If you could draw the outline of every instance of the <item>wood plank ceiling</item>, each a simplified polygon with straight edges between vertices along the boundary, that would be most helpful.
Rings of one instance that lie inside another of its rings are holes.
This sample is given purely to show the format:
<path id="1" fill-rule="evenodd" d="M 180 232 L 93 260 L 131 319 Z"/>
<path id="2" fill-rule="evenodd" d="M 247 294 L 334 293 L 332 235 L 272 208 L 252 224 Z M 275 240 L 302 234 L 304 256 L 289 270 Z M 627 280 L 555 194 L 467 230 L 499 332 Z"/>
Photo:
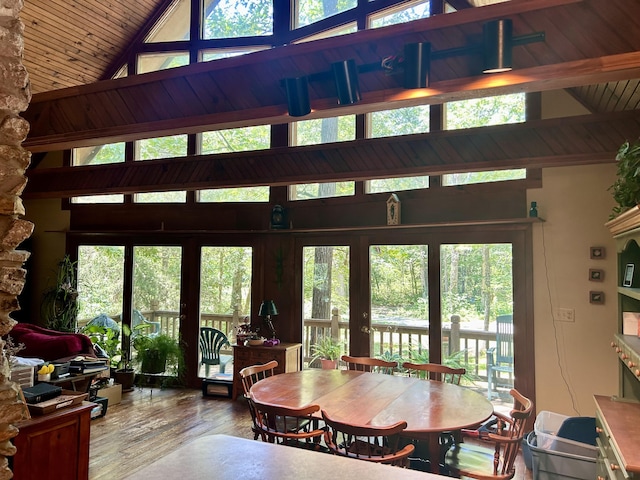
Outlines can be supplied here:
<path id="1" fill-rule="evenodd" d="M 33 128 L 24 145 L 34 152 L 142 138 L 170 133 L 191 133 L 205 130 L 269 123 L 287 123 L 286 100 L 280 81 L 289 76 L 327 72 L 332 62 L 352 58 L 361 66 L 379 65 L 382 58 L 400 53 L 405 43 L 428 40 L 435 52 L 479 43 L 484 22 L 498 18 L 512 18 L 515 37 L 544 31 L 544 41 L 514 47 L 514 71 L 490 76 L 480 74 L 481 55 L 464 55 L 432 60 L 429 90 L 410 91 L 401 89 L 401 75 L 384 75 L 380 70 L 359 75 L 363 101 L 351 106 L 337 106 L 331 82 L 312 81 L 310 92 L 313 111 L 307 118 L 319 118 L 351 113 L 361 113 L 409 105 L 441 103 L 445 101 L 521 91 L 534 92 L 566 88 L 595 114 L 631 110 L 631 126 L 638 123 L 640 63 L 640 18 L 628 13 L 637 10 L 637 0 L 513 0 L 503 3 L 441 15 L 414 22 L 309 43 L 280 47 L 250 55 L 115 80 L 92 83 L 83 87 L 37 93 L 25 115 Z M 616 130 L 594 126 L 584 128 L 567 124 L 563 134 L 567 145 L 593 145 L 592 150 L 572 159 L 577 163 L 607 161 L 616 147 L 633 133 L 633 127 Z M 443 155 L 437 152 L 425 162 L 434 170 L 457 167 L 469 157 L 468 142 L 482 146 L 483 141 L 476 131 L 457 133 L 457 142 Z M 555 155 L 568 162 L 572 155 L 542 132 L 552 123 L 523 126 L 522 142 L 547 138 L 547 147 L 525 143 L 525 150 L 547 160 Z M 348 169 L 332 163 L 323 178 L 336 180 L 377 174 L 369 168 L 357 168 L 357 158 L 339 160 L 352 164 Z M 255 167 L 256 155 L 249 159 L 246 154 L 232 156 L 243 163 L 234 166 L 244 172 L 244 185 L 265 182 Z M 59 186 L 47 192 L 46 181 L 37 182 L 36 177 L 54 172 L 36 171 L 30 183 L 37 183 L 38 189 L 28 188 L 32 195 L 60 195 Z M 151 187 L 143 182 L 126 185 L 115 181 L 101 191 L 146 191 Z M 153 190 L 174 188 L 183 178 L 176 176 L 155 185 Z M 504 160 L 508 147 L 484 160 L 487 168 Z M 239 181 L 222 175 L 206 184 L 226 187 Z M 212 159 L 171 159 L 178 169 L 194 162 Z M 519 165 L 532 157 L 524 152 L 511 160 Z M 38 78 L 37 88 L 50 89 L 54 84 Z M 142 2 L 150 13 L 159 2 Z M 609 122 L 608 117 L 594 117 L 594 121 Z M 287 172 L 286 162 L 277 167 Z M 68 193 L 78 194 L 71 184 Z"/>
<path id="2" fill-rule="evenodd" d="M 24 63 L 29 73 L 31 90 L 34 95 L 63 88 L 91 84 L 103 79 L 107 73 L 115 68 L 114 64 L 150 18 L 154 17 L 166 0 L 111 0 L 107 1 L 93 0 L 52 0 L 42 1 L 26 0 L 20 17 L 24 25 Z"/>

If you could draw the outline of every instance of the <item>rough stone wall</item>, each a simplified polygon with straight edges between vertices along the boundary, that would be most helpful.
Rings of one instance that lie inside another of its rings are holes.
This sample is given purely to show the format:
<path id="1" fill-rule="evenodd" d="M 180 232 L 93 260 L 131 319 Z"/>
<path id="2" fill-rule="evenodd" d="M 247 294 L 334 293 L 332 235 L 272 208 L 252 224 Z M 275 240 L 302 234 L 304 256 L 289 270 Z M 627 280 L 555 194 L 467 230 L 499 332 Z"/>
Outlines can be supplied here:
<path id="1" fill-rule="evenodd" d="M 16 322 L 9 315 L 20 309 L 17 298 L 24 286 L 26 271 L 23 267 L 30 253 L 15 249 L 33 233 L 33 224 L 20 218 L 25 214 L 21 196 L 27 182 L 25 171 L 30 163 L 30 153 L 21 146 L 29 131 L 29 123 L 18 115 L 27 109 L 31 98 L 28 74 L 22 62 L 24 45 L 23 38 L 24 26 L 19 17 L 24 4 L 23 0 L 0 0 L 0 337 L 8 334 Z M 18 433 L 18 429 L 12 425 L 22 419 L 25 407 L 19 396 L 20 387 L 9 380 L 10 370 L 5 342 L 0 339 L 0 480 L 14 478 L 6 458 L 16 453 L 11 441 Z"/>

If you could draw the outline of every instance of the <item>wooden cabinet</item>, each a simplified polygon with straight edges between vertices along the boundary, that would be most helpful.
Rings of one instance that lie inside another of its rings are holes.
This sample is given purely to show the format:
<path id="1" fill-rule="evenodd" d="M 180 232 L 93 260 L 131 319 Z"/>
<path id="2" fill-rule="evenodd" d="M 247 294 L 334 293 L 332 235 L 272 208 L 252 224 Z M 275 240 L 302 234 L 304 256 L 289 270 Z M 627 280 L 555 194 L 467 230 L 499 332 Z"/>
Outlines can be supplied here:
<path id="1" fill-rule="evenodd" d="M 624 312 L 640 313 L 640 208 L 636 207 L 628 211 L 606 224 L 616 239 L 618 267 L 617 279 L 618 321 L 618 328 L 611 345 L 619 359 L 619 395 L 613 397 L 595 396 L 596 406 L 596 423 L 598 434 L 597 479 L 602 480 L 611 480 L 636 479 L 640 478 L 640 393 L 640 340 L 637 328 L 632 328 L 624 335 Z"/>
<path id="2" fill-rule="evenodd" d="M 13 443 L 17 449 L 16 455 L 11 458 L 14 478 L 22 480 L 87 480 L 89 467 L 90 417 L 91 409 L 96 405 L 87 401 L 77 406 L 67 407 L 50 414 L 41 416 L 34 416 L 30 419 L 16 424 L 20 431 L 18 435 L 13 439 Z"/>
<path id="3" fill-rule="evenodd" d="M 281 343 L 273 347 L 259 346 L 249 346 L 233 345 L 233 359 L 234 369 L 232 398 L 236 399 L 238 395 L 242 393 L 242 386 L 239 373 L 242 368 L 257 364 L 263 364 L 273 360 L 278 361 L 278 366 L 275 370 L 276 374 L 299 371 L 301 367 L 301 351 L 302 345 L 299 343 Z"/>
<path id="4" fill-rule="evenodd" d="M 597 467 L 597 479 L 602 480 L 612 480 L 635 479 L 640 478 L 640 432 L 640 403 L 627 401 L 622 399 L 603 396 L 595 396 L 596 406 L 596 426 L 598 434 L 597 442 L 598 448 Z"/>

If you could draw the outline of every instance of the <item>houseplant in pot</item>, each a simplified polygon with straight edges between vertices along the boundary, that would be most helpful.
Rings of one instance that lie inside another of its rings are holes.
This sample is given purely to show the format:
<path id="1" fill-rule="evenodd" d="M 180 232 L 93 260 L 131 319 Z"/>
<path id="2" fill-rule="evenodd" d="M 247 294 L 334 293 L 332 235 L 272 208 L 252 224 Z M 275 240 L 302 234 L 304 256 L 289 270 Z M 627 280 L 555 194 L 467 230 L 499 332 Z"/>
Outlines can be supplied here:
<path id="1" fill-rule="evenodd" d="M 178 341 L 164 333 L 154 334 L 136 333 L 132 334 L 132 345 L 136 352 L 135 362 L 139 367 L 139 371 L 143 374 L 158 374 L 167 372 L 173 377 L 178 377 L 183 357 L 182 349 Z"/>
<path id="2" fill-rule="evenodd" d="M 94 345 L 98 347 L 101 352 L 98 356 L 106 356 L 108 358 L 111 369 L 112 377 L 122 358 L 121 342 L 120 335 L 121 330 L 118 324 L 104 314 L 101 314 L 86 325 L 81 331 L 90 338 Z M 124 335 L 128 335 L 129 328 L 125 324 L 122 330 Z"/>
<path id="3" fill-rule="evenodd" d="M 330 336 L 324 336 L 319 338 L 317 342 L 311 346 L 313 356 L 309 363 L 311 364 L 319 360 L 320 360 L 323 369 L 336 369 L 338 362 L 343 350 L 343 342 Z"/>
<path id="4" fill-rule="evenodd" d="M 113 374 L 114 380 L 118 383 L 122 384 L 122 388 L 123 392 L 132 391 L 135 380 L 135 371 L 132 366 L 129 351 L 121 349 L 119 351 L 120 355 L 114 356 L 114 363 L 117 367 Z M 131 334 L 131 331 L 128 325 L 122 324 L 122 339 L 130 338 Z"/>
<path id="5" fill-rule="evenodd" d="M 627 141 L 622 144 L 619 149 L 616 156 L 617 168 L 617 177 L 614 183 L 609 188 L 617 205 L 614 207 L 610 219 L 614 218 L 640 203 L 640 139 L 632 143 Z"/>

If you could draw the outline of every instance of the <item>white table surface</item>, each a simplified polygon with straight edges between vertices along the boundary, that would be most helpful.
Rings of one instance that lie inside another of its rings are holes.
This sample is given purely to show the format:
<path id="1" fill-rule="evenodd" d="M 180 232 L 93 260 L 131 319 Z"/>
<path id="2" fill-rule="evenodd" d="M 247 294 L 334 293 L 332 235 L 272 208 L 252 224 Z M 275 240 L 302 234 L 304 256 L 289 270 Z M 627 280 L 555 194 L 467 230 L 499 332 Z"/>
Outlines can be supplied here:
<path id="1" fill-rule="evenodd" d="M 428 473 L 337 456 L 330 454 L 266 443 L 261 441 L 223 435 L 212 435 L 201 437 L 180 447 L 173 452 L 125 478 L 132 480 L 170 479 L 189 480 L 281 480 L 285 479 L 302 480 L 325 480 L 339 474 L 339 478 L 352 479 L 381 480 L 417 480 L 442 479 L 443 477 Z"/>

